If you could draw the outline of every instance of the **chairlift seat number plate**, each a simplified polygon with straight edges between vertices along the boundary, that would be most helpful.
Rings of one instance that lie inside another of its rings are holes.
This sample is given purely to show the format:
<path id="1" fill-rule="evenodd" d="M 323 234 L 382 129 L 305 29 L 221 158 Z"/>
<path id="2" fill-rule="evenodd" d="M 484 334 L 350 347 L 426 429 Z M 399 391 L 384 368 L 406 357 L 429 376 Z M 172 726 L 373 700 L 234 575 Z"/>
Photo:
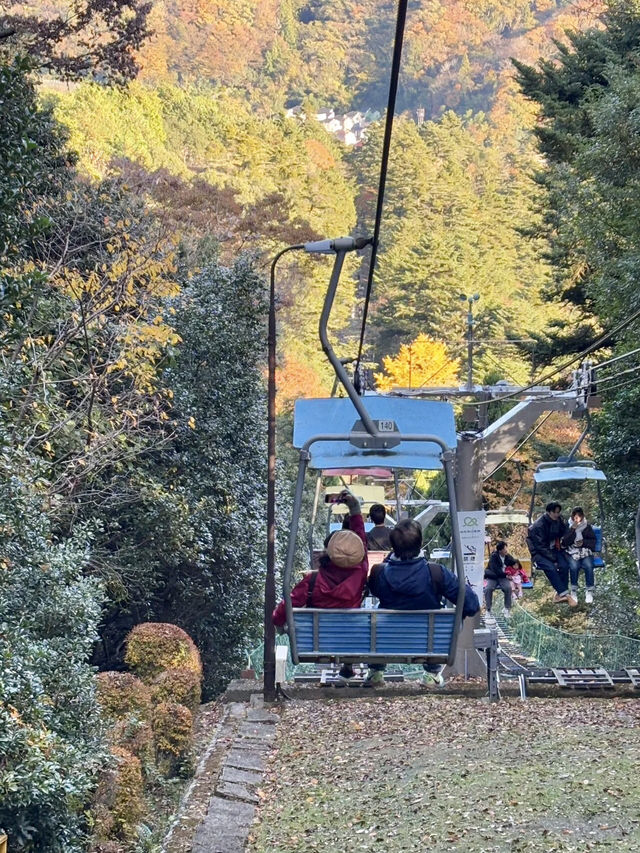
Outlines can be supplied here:
<path id="1" fill-rule="evenodd" d="M 361 420 L 357 419 L 351 431 L 350 443 L 359 448 L 367 450 L 383 450 L 390 449 L 401 443 L 401 439 L 397 425 L 395 421 L 387 419 L 375 419 L 373 421 L 381 435 L 377 437 L 373 437 L 367 433 Z"/>

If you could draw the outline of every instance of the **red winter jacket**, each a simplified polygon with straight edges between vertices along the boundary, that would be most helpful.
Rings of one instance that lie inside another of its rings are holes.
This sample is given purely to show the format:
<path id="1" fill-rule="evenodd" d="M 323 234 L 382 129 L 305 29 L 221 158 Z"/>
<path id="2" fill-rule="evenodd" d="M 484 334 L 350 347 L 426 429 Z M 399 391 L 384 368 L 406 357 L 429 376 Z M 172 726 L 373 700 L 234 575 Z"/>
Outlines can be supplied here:
<path id="1" fill-rule="evenodd" d="M 349 517 L 349 528 L 362 538 L 365 554 L 363 561 L 354 567 L 342 568 L 330 562 L 319 569 L 311 598 L 311 606 L 319 608 L 360 608 L 368 573 L 367 542 L 362 514 L 357 514 Z M 308 573 L 291 591 L 292 607 L 306 607 L 309 582 L 313 573 Z M 275 626 L 283 626 L 286 622 L 285 602 L 281 601 L 275 609 L 272 618 Z"/>

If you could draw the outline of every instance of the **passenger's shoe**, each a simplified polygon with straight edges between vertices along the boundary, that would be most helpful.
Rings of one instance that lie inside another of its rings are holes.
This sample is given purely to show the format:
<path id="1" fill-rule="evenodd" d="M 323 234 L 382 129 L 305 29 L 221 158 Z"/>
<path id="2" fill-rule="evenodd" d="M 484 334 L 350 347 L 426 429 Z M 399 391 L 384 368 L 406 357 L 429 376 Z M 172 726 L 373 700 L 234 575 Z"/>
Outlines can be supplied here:
<path id="1" fill-rule="evenodd" d="M 511 610 L 505 607 L 503 610 L 503 614 L 504 618 L 508 620 L 510 618 L 511 614 Z"/>
<path id="2" fill-rule="evenodd" d="M 353 678 L 355 674 L 352 667 L 349 665 L 343 665 L 339 671 L 339 672 L 334 683 L 334 687 L 344 687 L 348 685 L 349 681 Z"/>
<path id="3" fill-rule="evenodd" d="M 557 594 L 554 596 L 553 603 L 566 603 L 569 601 L 569 597 L 568 593 L 565 593 L 561 594 Z"/>
<path id="4" fill-rule="evenodd" d="M 446 682 L 444 677 L 441 672 L 435 673 L 425 671 L 422 677 L 422 682 L 423 686 L 428 687 L 434 687 L 441 688 L 445 686 Z"/>
<path id="5" fill-rule="evenodd" d="M 568 595 L 567 598 L 567 602 L 571 608 L 574 608 L 578 606 L 578 599 L 572 595 Z"/>
<path id="6" fill-rule="evenodd" d="M 588 604 L 592 604 L 593 602 L 593 592 L 591 589 L 587 589 L 585 595 L 585 603 Z"/>
<path id="7" fill-rule="evenodd" d="M 385 683 L 384 674 L 381 670 L 372 670 L 370 669 L 365 679 L 364 686 L 377 687 L 384 686 Z"/>

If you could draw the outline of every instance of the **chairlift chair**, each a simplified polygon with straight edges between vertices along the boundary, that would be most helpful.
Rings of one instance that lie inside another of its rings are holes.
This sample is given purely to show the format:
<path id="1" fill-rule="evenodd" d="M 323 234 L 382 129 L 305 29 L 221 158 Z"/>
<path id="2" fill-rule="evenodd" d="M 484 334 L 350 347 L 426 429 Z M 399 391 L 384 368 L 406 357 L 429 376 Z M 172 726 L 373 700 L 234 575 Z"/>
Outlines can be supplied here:
<path id="1" fill-rule="evenodd" d="M 339 239 L 328 244 L 335 253 L 334 264 L 319 323 L 319 335 L 322 347 L 349 398 L 298 400 L 295 407 L 293 444 L 300 450 L 298 470 L 283 580 L 283 588 L 292 662 L 396 662 L 453 663 L 463 614 L 465 584 L 461 541 L 457 525 L 457 510 L 453 466 L 456 435 L 452 404 L 433 401 L 381 397 L 377 395 L 359 396 L 341 361 L 336 355 L 328 339 L 327 327 L 346 253 L 356 244 L 350 239 Z M 392 610 L 293 608 L 291 598 L 294 559 L 306 474 L 309 467 L 320 471 L 329 469 L 388 468 L 396 474 L 399 469 L 445 470 L 453 532 L 453 547 L 459 587 L 456 607 L 424 611 L 396 611 Z"/>
<path id="2" fill-rule="evenodd" d="M 452 469 L 453 453 L 449 448 L 455 443 L 455 424 L 452 406 L 447 403 L 367 396 L 364 401 L 371 416 L 378 423 L 394 424 L 394 429 L 389 431 L 392 447 L 372 447 L 372 438 L 355 425 L 357 414 L 351 401 L 343 398 L 301 400 L 296 403 L 294 422 L 294 446 L 300 448 L 300 460 L 290 537 L 283 583 L 292 658 L 294 662 L 393 662 L 452 663 L 455 657 L 457 635 L 461 623 L 465 581 L 460 550 L 456 562 L 460 591 L 457 607 L 430 611 L 407 611 L 351 609 L 292 608 L 290 596 L 297 532 L 307 467 L 319 470 L 382 465 L 396 469 L 438 469 L 444 465 L 450 489 L 449 501 L 454 533 L 454 552 L 460 545 L 455 519 L 456 508 Z M 336 433 L 316 434 L 317 423 L 331 423 Z M 434 432 L 418 432 L 426 422 Z"/>
<path id="3" fill-rule="evenodd" d="M 551 483 L 573 481 L 589 481 L 595 483 L 597 492 L 599 519 L 600 524 L 592 525 L 596 538 L 596 549 L 594 557 L 594 568 L 605 568 L 605 558 L 601 555 L 606 554 L 606 544 L 603 539 L 602 526 L 605 520 L 601 484 L 607 480 L 605 473 L 591 460 L 560 459 L 555 462 L 545 462 L 538 464 L 534 473 L 534 482 L 529 512 L 529 523 L 533 520 L 536 495 L 538 485 Z"/>

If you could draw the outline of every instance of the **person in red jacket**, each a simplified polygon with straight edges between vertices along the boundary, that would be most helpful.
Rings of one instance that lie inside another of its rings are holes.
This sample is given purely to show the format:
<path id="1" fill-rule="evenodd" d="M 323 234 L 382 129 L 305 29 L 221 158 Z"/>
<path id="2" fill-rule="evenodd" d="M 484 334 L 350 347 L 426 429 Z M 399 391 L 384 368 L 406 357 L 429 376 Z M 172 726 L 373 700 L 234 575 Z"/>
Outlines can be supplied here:
<path id="1" fill-rule="evenodd" d="M 316 572 L 309 572 L 291 591 L 292 607 L 339 608 L 351 609 L 360 607 L 368 574 L 367 543 L 363 517 L 358 499 L 344 490 L 337 501 L 346 504 L 349 510 L 348 528 L 333 533 L 326 544 L 324 553 L 320 559 L 320 569 Z M 287 621 L 284 599 L 277 606 L 273 612 L 273 623 L 278 627 L 283 627 Z M 344 664 L 339 673 L 341 680 L 351 678 L 354 673 L 351 665 Z"/>

